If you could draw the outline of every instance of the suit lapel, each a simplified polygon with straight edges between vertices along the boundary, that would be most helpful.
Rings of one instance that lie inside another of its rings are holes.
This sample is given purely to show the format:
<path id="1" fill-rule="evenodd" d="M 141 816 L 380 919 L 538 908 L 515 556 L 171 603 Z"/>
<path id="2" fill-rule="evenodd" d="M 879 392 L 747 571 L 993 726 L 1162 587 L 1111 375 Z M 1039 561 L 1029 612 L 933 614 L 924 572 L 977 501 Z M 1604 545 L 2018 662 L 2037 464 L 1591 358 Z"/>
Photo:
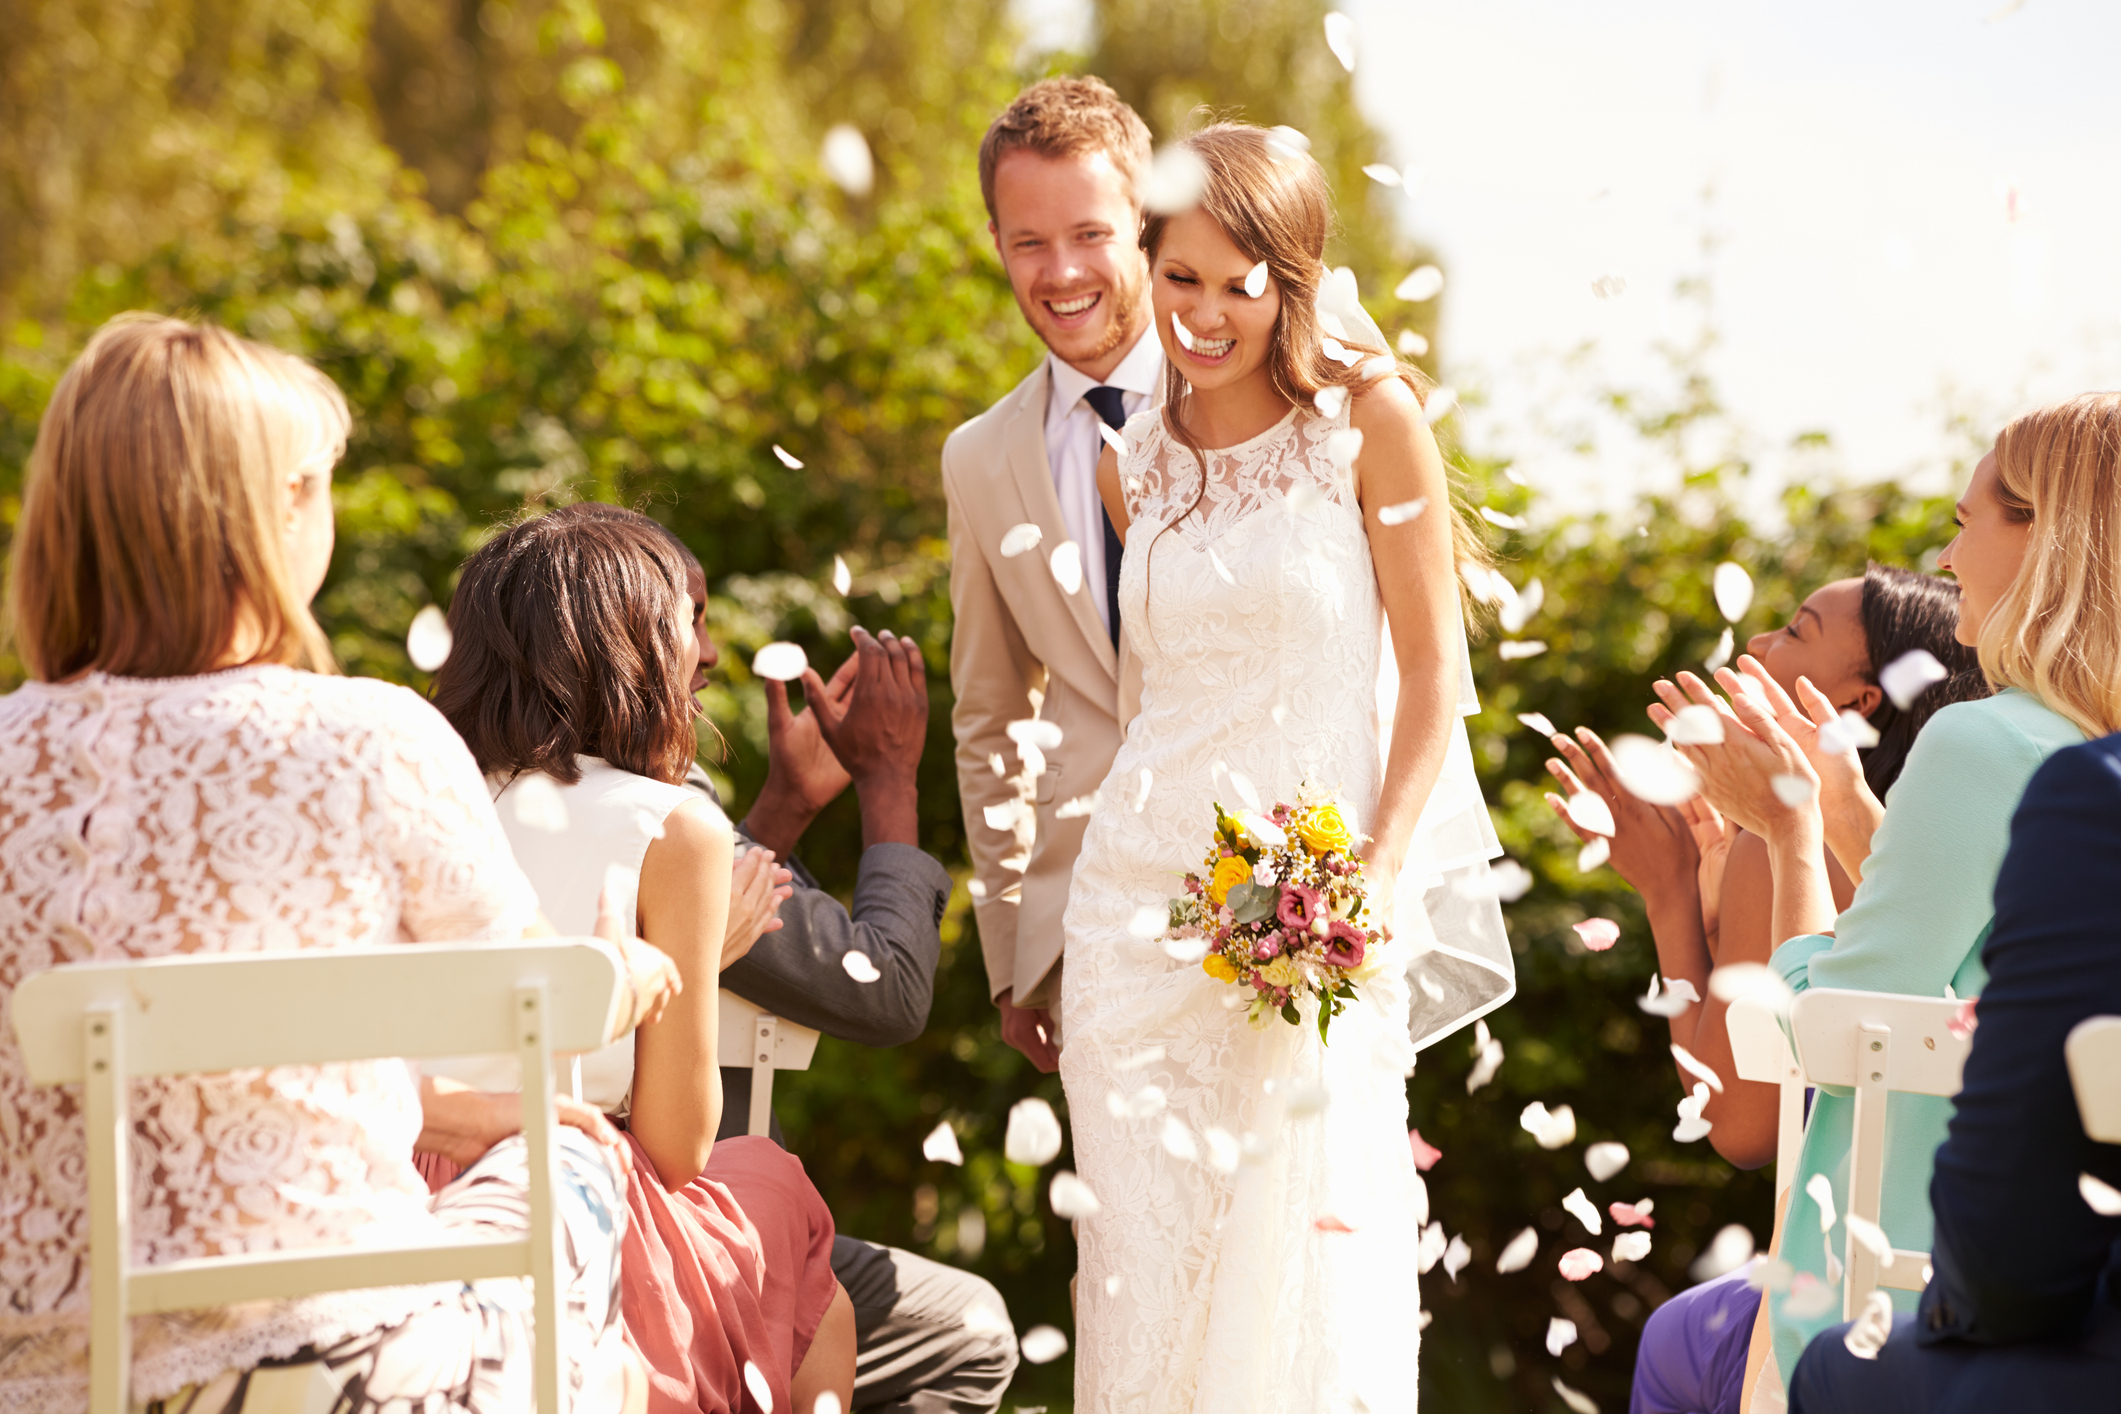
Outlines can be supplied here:
<path id="1" fill-rule="evenodd" d="M 1044 422 L 1050 374 L 1043 360 L 1035 374 L 1027 379 L 1005 426 L 1006 453 L 1010 471 L 1029 516 L 1042 529 L 1041 561 L 1070 536 L 1059 505 L 1045 443 Z M 1117 661 L 1112 642 L 1088 595 L 1102 589 L 1087 582 L 1075 594 L 1066 594 L 1049 573 L 1039 576 L 1048 592 L 1060 599 L 1085 642 L 1107 674 L 1117 678 Z"/>

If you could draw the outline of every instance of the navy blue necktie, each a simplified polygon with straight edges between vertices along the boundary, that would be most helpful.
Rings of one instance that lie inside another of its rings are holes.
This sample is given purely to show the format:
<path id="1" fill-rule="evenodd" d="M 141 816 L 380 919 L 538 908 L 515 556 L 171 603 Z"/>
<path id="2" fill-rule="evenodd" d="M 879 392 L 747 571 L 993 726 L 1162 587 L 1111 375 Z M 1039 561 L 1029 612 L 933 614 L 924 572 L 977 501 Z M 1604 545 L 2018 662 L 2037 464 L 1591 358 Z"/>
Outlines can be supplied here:
<path id="1" fill-rule="evenodd" d="M 1100 505 L 1100 518 L 1103 530 L 1105 589 L 1108 612 L 1107 622 L 1115 650 L 1118 646 L 1120 631 L 1119 586 L 1123 545 L 1108 515 Z M 1123 427 L 1126 419 L 1122 388 L 1101 385 L 1087 390 L 1083 397 L 1106 425 L 1117 431 Z"/>

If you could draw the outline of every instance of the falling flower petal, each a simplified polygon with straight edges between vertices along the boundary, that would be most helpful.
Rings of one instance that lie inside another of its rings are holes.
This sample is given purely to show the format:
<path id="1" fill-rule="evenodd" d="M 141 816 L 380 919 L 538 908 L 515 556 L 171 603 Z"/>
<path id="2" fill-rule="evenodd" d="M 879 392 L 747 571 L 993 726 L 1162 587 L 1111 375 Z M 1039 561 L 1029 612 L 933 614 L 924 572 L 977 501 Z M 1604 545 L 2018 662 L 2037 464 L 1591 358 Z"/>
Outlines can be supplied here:
<path id="1" fill-rule="evenodd" d="M 1712 675 L 1726 665 L 1731 659 L 1735 645 L 1733 630 L 1727 625 L 1722 631 L 1716 646 L 1704 661 L 1704 666 L 1708 673 Z"/>
<path id="2" fill-rule="evenodd" d="M 1204 935 L 1194 934 L 1190 936 L 1174 936 L 1163 943 L 1163 951 L 1174 960 L 1189 966 L 1199 963 L 1206 955 L 1209 947 L 1209 940 Z"/>
<path id="3" fill-rule="evenodd" d="M 804 463 L 795 457 L 778 444 L 774 444 L 771 449 L 776 458 L 786 467 L 790 469 L 802 469 Z"/>
<path id="4" fill-rule="evenodd" d="M 1335 466 L 1344 473 L 1350 472 L 1360 454 L 1365 437 L 1361 430 L 1352 427 L 1337 430 L 1330 434 L 1326 441 L 1326 451 Z"/>
<path id="5" fill-rule="evenodd" d="M 1789 773 L 1776 773 L 1770 777 L 1770 785 L 1773 792 L 1783 804 L 1792 808 L 1799 808 L 1810 802 L 1814 796 L 1813 783 L 1806 777 Z"/>
<path id="6" fill-rule="evenodd" d="M 1625 293 L 1628 284 L 1624 277 L 1613 274 L 1607 274 L 1594 280 L 1591 285 L 1591 292 L 1601 300 L 1616 298 Z"/>
<path id="7" fill-rule="evenodd" d="M 1879 733 L 1867 720 L 1851 710 L 1843 710 L 1836 719 L 1819 726 L 1817 739 L 1820 751 L 1830 754 L 1845 754 L 1876 746 L 1880 740 Z"/>
<path id="8" fill-rule="evenodd" d="M 1962 1040 L 1969 1040 L 1977 1027 L 1978 1023 L 1976 1010 L 1978 998 L 1969 998 L 1961 1001 L 1953 1017 L 1947 1021 L 1947 1030 L 1956 1037 Z M 1946 995 L 1950 995 L 1949 984 Z"/>
<path id="9" fill-rule="evenodd" d="M 569 827 L 569 811 L 564 797 L 551 777 L 538 772 L 519 776 L 507 791 L 517 823 L 527 828 L 550 833 L 561 833 Z"/>
<path id="10" fill-rule="evenodd" d="M 1550 1113 L 1542 1102 L 1535 1101 L 1525 1107 L 1520 1116 L 1520 1126 L 1533 1136 L 1540 1147 L 1550 1150 L 1558 1149 L 1574 1141 L 1576 1129 L 1572 1106 L 1562 1105 Z"/>
<path id="11" fill-rule="evenodd" d="M 1330 1213 L 1321 1215 L 1313 1220 L 1313 1230 L 1323 1233 L 1351 1234 L 1357 1230 L 1339 1217 Z"/>
<path id="12" fill-rule="evenodd" d="M 866 953 L 856 950 L 850 950 L 842 956 L 843 969 L 856 983 L 869 984 L 878 981 L 882 975 Z"/>
<path id="13" fill-rule="evenodd" d="M 1570 797 L 1566 804 L 1566 811 L 1570 819 L 1580 828 L 1593 834 L 1610 837 L 1616 833 L 1616 824 L 1609 805 L 1598 795 L 1589 791 L 1580 791 Z"/>
<path id="14" fill-rule="evenodd" d="M 1145 767 L 1140 770 L 1138 790 L 1133 805 L 1134 813 L 1141 813 L 1145 806 L 1152 790 L 1153 778 L 1151 770 Z"/>
<path id="15" fill-rule="evenodd" d="M 1795 996 L 1783 977 L 1767 965 L 1753 962 L 1723 964 L 1713 970 L 1709 979 L 1709 994 L 1728 1004 L 1749 997 L 1759 999 L 1779 1015 L 1787 1012 Z"/>
<path id="16" fill-rule="evenodd" d="M 1425 264 L 1413 270 L 1396 286 L 1393 293 L 1397 299 L 1408 302 L 1419 303 L 1433 299 L 1440 293 L 1444 285 L 1444 275 L 1440 268 L 1433 264 Z"/>
<path id="17" fill-rule="evenodd" d="M 819 1393 L 813 1403 L 811 1414 L 844 1414 L 844 1407 L 836 1392 L 828 1390 Z"/>
<path id="18" fill-rule="evenodd" d="M 1165 1150 L 1174 1157 L 1189 1162 L 1197 1162 L 1199 1157 L 1198 1145 L 1191 1131 L 1175 1116 L 1167 1115 L 1161 1135 L 1161 1142 Z"/>
<path id="19" fill-rule="evenodd" d="M 1056 1173 L 1049 1188 L 1049 1201 L 1055 1215 L 1066 1220 L 1084 1219 L 1095 1215 L 1101 1208 L 1101 1204 L 1089 1186 L 1074 1173 L 1064 1170 Z"/>
<path id="20" fill-rule="evenodd" d="M 1190 352 L 1196 348 L 1196 338 L 1185 326 L 1180 319 L 1178 313 L 1174 310 L 1171 315 L 1171 322 L 1175 336 L 1181 347 Z"/>
<path id="21" fill-rule="evenodd" d="M 1504 1058 L 1503 1043 L 1491 1036 L 1484 1020 L 1476 1022 L 1476 1036 L 1473 1047 L 1475 1065 L 1467 1080 L 1467 1093 L 1472 1094 L 1492 1080 Z"/>
<path id="22" fill-rule="evenodd" d="M 1709 1097 L 1709 1087 L 1704 1083 L 1697 1083 L 1692 1094 L 1678 1103 L 1677 1110 L 1679 1121 L 1673 1132 L 1674 1142 L 1687 1143 L 1698 1141 L 1710 1132 L 1713 1124 L 1702 1116 L 1702 1112 Z"/>
<path id="23" fill-rule="evenodd" d="M 1114 1063 L 1113 1068 L 1117 1073 L 1129 1073 L 1165 1059 L 1167 1052 L 1163 1046 L 1150 1046 L 1142 1049 Z"/>
<path id="24" fill-rule="evenodd" d="M 1617 941 L 1620 928 L 1615 921 L 1603 918 L 1592 918 L 1571 925 L 1589 951 L 1602 951 L 1610 949 Z"/>
<path id="25" fill-rule="evenodd" d="M 1525 1268 L 1537 1254 L 1538 1236 L 1535 1229 L 1527 1227 L 1516 1234 L 1502 1250 L 1496 1260 L 1496 1271 L 1500 1274 L 1507 1274 Z"/>
<path id="26" fill-rule="evenodd" d="M 1448 1245 L 1440 1222 L 1432 1222 L 1423 1229 L 1417 1250 L 1417 1264 L 1418 1272 L 1425 1275 L 1443 1255 Z"/>
<path id="27" fill-rule="evenodd" d="M 1699 776 L 1693 765 L 1669 745 L 1640 735 L 1624 733 L 1616 736 L 1610 744 L 1609 749 L 1620 785 L 1637 798 L 1654 805 L 1675 806 L 1699 794 Z"/>
<path id="28" fill-rule="evenodd" d="M 1839 1307 L 1841 1298 L 1837 1287 L 1821 1281 L 1811 1273 L 1799 1271 L 1792 1276 L 1789 1292 L 1781 1304 L 1780 1312 L 1788 1318 L 1801 1321 L 1813 1320 L 1826 1315 Z"/>
<path id="29" fill-rule="evenodd" d="M 1268 130 L 1266 138 L 1271 156 L 1280 161 L 1295 161 L 1308 155 L 1311 147 L 1310 139 L 1298 129 L 1285 125 L 1280 125 Z"/>
<path id="30" fill-rule="evenodd" d="M 1752 601 L 1754 589 L 1750 575 L 1741 565 L 1726 561 L 1716 566 L 1712 576 L 1712 591 L 1719 610 L 1728 622 L 1734 624 L 1743 618 Z"/>
<path id="31" fill-rule="evenodd" d="M 1607 1181 L 1622 1170 L 1629 1162 L 1630 1154 L 1625 1144 L 1612 1141 L 1603 1141 L 1589 1146 L 1585 1152 L 1584 1159 L 1586 1168 L 1594 1180 L 1600 1182 Z"/>
<path id="32" fill-rule="evenodd" d="M 834 590 L 844 597 L 851 591 L 852 583 L 851 572 L 844 557 L 835 555 L 832 579 Z"/>
<path id="33" fill-rule="evenodd" d="M 1610 841 L 1602 836 L 1593 839 L 1579 850 L 1576 863 L 1577 872 L 1587 874 L 1604 866 L 1610 858 Z"/>
<path id="34" fill-rule="evenodd" d="M 1768 1254 L 1762 1258 L 1745 1277 L 1746 1284 L 1757 1290 L 1772 1292 L 1787 1291 L 1795 1270 L 1788 1262 Z"/>
<path id="35" fill-rule="evenodd" d="M 453 636 L 444 613 L 438 606 L 428 605 L 419 610 L 413 618 L 406 637 L 406 649 L 413 666 L 423 672 L 436 672 L 447 660 L 453 645 Z"/>
<path id="36" fill-rule="evenodd" d="M 1020 747 L 1031 746 L 1042 752 L 1058 750 L 1065 739 L 1064 731 L 1057 723 L 1039 718 L 1028 718 L 1009 722 L 1005 728 L 1005 735 Z"/>
<path id="37" fill-rule="evenodd" d="M 1639 1226 L 1647 1228 L 1656 1226 L 1650 1214 L 1654 1205 L 1653 1200 L 1646 1198 L 1634 1204 L 1615 1202 L 1609 1204 L 1608 1212 L 1618 1226 L 1625 1227 Z"/>
<path id="38" fill-rule="evenodd" d="M 1543 605 L 1545 596 L 1543 582 L 1535 577 L 1500 610 L 1499 621 L 1505 632 L 1513 634 L 1520 632 Z"/>
<path id="39" fill-rule="evenodd" d="M 1256 299 L 1262 296 L 1265 291 L 1269 276 L 1268 268 L 1265 261 L 1258 261 L 1248 272 L 1244 282 L 1244 288 L 1247 295 Z"/>
<path id="40" fill-rule="evenodd" d="M 1319 389 L 1313 396 L 1314 406 L 1321 415 L 1329 419 L 1337 418 L 1345 407 L 1349 396 L 1346 388 L 1336 385 L 1332 385 Z"/>
<path id="41" fill-rule="evenodd" d="M 1547 651 L 1548 644 L 1540 640 L 1506 640 L 1497 645 L 1498 657 L 1504 661 L 1519 660 L 1540 655 Z"/>
<path id="42" fill-rule="evenodd" d="M 1397 338 L 1396 345 L 1401 354 L 1409 358 L 1417 358 L 1429 352 L 1429 342 L 1426 337 L 1413 330 L 1403 330 Z"/>
<path id="43" fill-rule="evenodd" d="M 1428 1144 L 1421 1138 L 1418 1130 L 1410 1130 L 1408 1135 L 1411 1152 L 1418 1172 L 1427 1173 L 1443 1156 L 1443 1151 Z"/>
<path id="44" fill-rule="evenodd" d="M 1209 174 L 1205 161 L 1189 147 L 1170 144 L 1156 154 L 1141 190 L 1143 205 L 1151 214 L 1180 215 L 1197 206 L 1205 189 Z"/>
<path id="45" fill-rule="evenodd" d="M 1128 450 L 1125 440 L 1117 430 L 1099 420 L 1098 429 L 1101 437 L 1117 454 L 1124 456 Z"/>
<path id="46" fill-rule="evenodd" d="M 1710 1067 L 1696 1058 L 1685 1047 L 1673 1042 L 1670 1047 L 1672 1055 L 1682 1070 L 1704 1081 L 1718 1094 L 1723 1093 L 1724 1087 L 1716 1072 Z M 1698 1002 L 1698 995 L 1694 994 L 1690 985 L 1682 979 L 1671 983 L 1670 990 L 1675 991 L 1682 986 L 1686 987 L 1689 1000 Z"/>
<path id="47" fill-rule="evenodd" d="M 1068 1345 L 1068 1338 L 1055 1326 L 1042 1324 L 1034 1327 L 1024 1333 L 1020 1342 L 1023 1359 L 1032 1364 L 1049 1363 L 1066 1352 Z"/>
<path id="48" fill-rule="evenodd" d="M 1049 1103 L 1042 1098 L 1032 1097 L 1014 1103 L 1009 1112 L 1004 1144 L 1004 1154 L 1008 1162 L 1034 1167 L 1042 1166 L 1058 1154 L 1062 1145 L 1062 1128 Z"/>
<path id="49" fill-rule="evenodd" d="M 785 682 L 800 679 L 808 666 L 807 655 L 800 645 L 788 642 L 775 641 L 762 646 L 755 655 L 751 666 L 753 674 L 759 678 Z"/>
<path id="50" fill-rule="evenodd" d="M 1376 163 L 1364 166 L 1362 170 L 1364 174 L 1383 186 L 1396 188 L 1403 186 L 1403 178 L 1399 171 L 1387 164 Z"/>
<path id="51" fill-rule="evenodd" d="M 840 123 L 828 130 L 821 145 L 821 163 L 828 177 L 846 193 L 857 197 L 867 195 L 873 187 L 875 174 L 873 157 L 869 145 L 860 130 L 850 124 Z"/>
<path id="52" fill-rule="evenodd" d="M 1395 376 L 1399 367 L 1398 361 L 1389 354 L 1380 354 L 1365 360 L 1358 371 L 1358 376 L 1366 383 L 1374 382 L 1384 378 Z"/>
<path id="53" fill-rule="evenodd" d="M 947 1120 L 940 1123 L 924 1139 L 922 1149 L 924 1159 L 962 1166 L 963 1156 L 958 1139 L 951 1124 Z"/>
<path id="54" fill-rule="evenodd" d="M 1880 671 L 1880 684 L 1897 707 L 1905 712 L 1931 686 L 1946 679 L 1950 674 L 1929 650 L 1917 648 L 1897 658 Z"/>
<path id="55" fill-rule="evenodd" d="M 1352 19 L 1338 11 L 1333 11 L 1324 16 L 1324 30 L 1328 47 L 1346 71 L 1352 72 L 1355 65 L 1356 53 L 1355 28 Z"/>
<path id="56" fill-rule="evenodd" d="M 1602 1234 L 1602 1220 L 1595 1206 L 1590 1201 L 1581 1187 L 1577 1187 L 1564 1198 L 1561 1205 L 1565 1211 L 1576 1217 L 1591 1234 L 1595 1236 Z"/>
<path id="57" fill-rule="evenodd" d="M 1550 1318 L 1545 1344 L 1550 1356 L 1559 1357 L 1562 1351 L 1578 1339 L 1578 1329 L 1574 1322 L 1563 1318 Z"/>
<path id="58" fill-rule="evenodd" d="M 744 1383 L 763 1414 L 773 1414 L 774 1405 L 771 1387 L 763 1371 L 753 1361 L 746 1359 L 742 1371 Z"/>
<path id="59" fill-rule="evenodd" d="M 1455 1282 L 1458 1273 L 1470 1263 L 1472 1253 L 1462 1234 L 1451 1238 L 1442 1259 L 1443 1266 L 1448 1276 Z"/>
<path id="60" fill-rule="evenodd" d="M 1518 714 L 1517 719 L 1520 723 L 1546 737 L 1552 737 L 1558 733 L 1552 721 L 1542 713 L 1532 712 Z"/>
<path id="61" fill-rule="evenodd" d="M 1725 734 L 1722 717 L 1716 709 L 1702 704 L 1691 704 L 1677 711 L 1665 729 L 1668 741 L 1676 745 L 1719 745 L 1725 740 Z"/>
<path id="62" fill-rule="evenodd" d="M 1648 1232 L 1635 1231 L 1616 1234 L 1612 1248 L 1612 1261 L 1617 1262 L 1638 1262 L 1648 1255 L 1652 1246 L 1652 1238 Z"/>
<path id="63" fill-rule="evenodd" d="M 1572 1414 L 1600 1414 L 1599 1406 L 1589 1397 L 1561 1381 L 1559 1376 L 1550 1377 L 1554 1390 Z"/>
<path id="64" fill-rule="evenodd" d="M 1558 1269 L 1563 1277 L 1572 1282 L 1581 1281 L 1604 1268 L 1604 1260 L 1594 1250 L 1578 1247 L 1563 1254 L 1558 1261 Z"/>
<path id="65" fill-rule="evenodd" d="M 1849 1236 L 1875 1258 L 1881 1270 L 1891 1268 L 1894 1260 L 1894 1250 L 1890 1241 L 1877 1224 L 1854 1213 L 1843 1214 L 1843 1221 Z"/>
<path id="66" fill-rule="evenodd" d="M 1012 798 L 1005 801 L 983 807 L 983 818 L 989 828 L 1003 832 L 1013 832 L 1030 808 L 1026 802 L 1019 798 Z"/>
<path id="67" fill-rule="evenodd" d="M 1756 1245 L 1752 1232 L 1741 1224 L 1729 1224 L 1719 1230 L 1707 1249 L 1690 1267 L 1689 1274 L 1698 1282 L 1712 1280 L 1736 1269 L 1754 1256 Z"/>
<path id="68" fill-rule="evenodd" d="M 1153 1118 L 1167 1108 L 1167 1096 L 1163 1088 L 1155 1085 L 1146 1085 L 1129 1097 L 1115 1090 L 1107 1095 L 1107 1108 L 1114 1118 L 1142 1120 Z"/>
<path id="69" fill-rule="evenodd" d="M 1005 534 L 1000 543 L 999 552 L 1003 558 L 1013 558 L 1025 553 L 1040 544 L 1043 537 L 1042 528 L 1034 523 L 1025 522 L 1015 525 Z"/>
<path id="70" fill-rule="evenodd" d="M 1843 1343 L 1849 1353 L 1860 1359 L 1875 1360 L 1892 1333 L 1894 1310 L 1889 1292 L 1882 1288 L 1874 1288 L 1867 1296 L 1864 1308 L 1844 1334 Z"/>
<path id="71" fill-rule="evenodd" d="M 1838 1219 L 1832 1183 L 1829 1177 L 1824 1173 L 1813 1175 L 1806 1183 L 1805 1192 L 1813 1201 L 1818 1210 L 1822 1233 L 1830 1232 Z"/>
<path id="72" fill-rule="evenodd" d="M 1146 941 L 1160 937 L 1169 927 L 1169 911 L 1166 905 L 1143 905 L 1135 910 L 1129 922 L 1129 931 L 1132 936 Z"/>
<path id="73" fill-rule="evenodd" d="M 1013 1334 L 1013 1330 L 1005 1314 L 983 1300 L 974 1302 L 967 1307 L 960 1318 L 965 1329 L 976 1334 Z"/>
<path id="74" fill-rule="evenodd" d="M 2089 1173 L 2080 1173 L 2079 1182 L 2080 1195 L 2088 1206 L 2097 1214 L 2108 1217 L 2121 1215 L 2121 1191 Z"/>
<path id="75" fill-rule="evenodd" d="M 1081 550 L 1077 542 L 1065 540 L 1053 550 L 1049 560 L 1049 568 L 1055 581 L 1062 589 L 1064 594 L 1073 595 L 1081 589 L 1083 581 Z"/>
<path id="76" fill-rule="evenodd" d="M 1504 858 L 1491 866 L 1490 874 L 1498 899 L 1504 903 L 1514 903 L 1528 892 L 1535 880 L 1531 872 L 1515 860 Z"/>
<path id="77" fill-rule="evenodd" d="M 1525 530 L 1529 524 L 1523 517 L 1499 511 L 1489 507 L 1481 507 L 1480 512 L 1481 516 L 1490 523 L 1500 528 L 1511 530 Z"/>

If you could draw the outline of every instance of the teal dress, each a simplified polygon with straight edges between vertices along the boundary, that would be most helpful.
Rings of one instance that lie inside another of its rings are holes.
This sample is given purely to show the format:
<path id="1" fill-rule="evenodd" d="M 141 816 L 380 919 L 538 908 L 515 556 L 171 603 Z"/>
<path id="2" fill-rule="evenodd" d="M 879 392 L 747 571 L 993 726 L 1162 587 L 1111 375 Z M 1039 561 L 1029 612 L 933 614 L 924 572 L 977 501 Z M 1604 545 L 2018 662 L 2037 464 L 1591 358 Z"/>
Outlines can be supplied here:
<path id="1" fill-rule="evenodd" d="M 1836 934 L 1795 937 L 1776 949 L 1771 963 L 1796 991 L 1812 986 L 1930 996 L 1977 997 L 1987 980 L 1978 952 L 1993 913 L 1992 893 L 2008 843 L 2010 822 L 2026 784 L 2048 755 L 2086 739 L 2074 724 L 2023 691 L 2007 689 L 1987 699 L 1946 706 L 1925 724 L 1894 787 L 1851 906 L 1836 919 Z M 1838 1087 L 1816 1093 L 1785 1221 L 1782 1258 L 1824 1281 L 1827 1242 L 1839 1260 L 1844 1252 L 1853 1097 Z M 1934 1152 L 1945 1137 L 1952 1102 L 1940 1097 L 1895 1094 L 1888 1102 L 1880 1224 L 1896 1247 L 1927 1251 L 1933 1243 L 1928 1193 Z M 1807 1342 L 1843 1319 L 1838 1300 L 1827 1314 L 1806 1321 L 1787 1316 L 1778 1295 L 1771 1316 L 1773 1352 L 1785 1384 Z M 1804 1187 L 1815 1174 L 1826 1174 L 1833 1188 L 1837 1223 L 1822 1241 L 1818 1209 Z M 1893 1291 L 1896 1309 L 1913 1312 L 1919 1293 Z"/>

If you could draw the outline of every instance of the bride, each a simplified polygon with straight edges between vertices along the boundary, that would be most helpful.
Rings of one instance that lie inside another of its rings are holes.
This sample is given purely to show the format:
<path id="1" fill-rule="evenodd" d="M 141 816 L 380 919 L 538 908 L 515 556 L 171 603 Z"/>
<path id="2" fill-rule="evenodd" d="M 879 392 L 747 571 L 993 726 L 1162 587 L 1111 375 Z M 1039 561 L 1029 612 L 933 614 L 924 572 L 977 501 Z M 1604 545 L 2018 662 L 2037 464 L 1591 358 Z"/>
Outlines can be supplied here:
<path id="1" fill-rule="evenodd" d="M 1165 408 L 1137 414 L 1099 467 L 1100 492 L 1125 545 L 1120 594 L 1130 641 L 1144 668 L 1144 695 L 1084 841 L 1065 922 L 1061 1060 L 1079 1169 L 1102 1208 L 1079 1225 L 1076 1404 L 1098 1414 L 1413 1410 L 1421 1313 L 1416 1274 L 1426 1199 L 1408 1147 L 1405 1084 L 1416 1048 L 1508 998 L 1511 968 L 1486 863 L 1498 850 L 1478 793 L 1461 718 L 1472 706 L 1454 559 L 1485 555 L 1463 528 L 1422 405 L 1420 375 L 1393 360 L 1352 294 L 1352 277 L 1322 266 L 1331 205 L 1319 167 L 1254 128 L 1226 123 L 1184 141 L 1207 171 L 1197 207 L 1145 222 L 1156 321 L 1168 362 Z M 1338 797 L 1363 845 L 1371 909 L 1393 934 L 1323 1046 L 1308 1003 L 1301 1025 L 1247 1022 L 1244 993 L 1139 936 L 1138 918 L 1179 892 L 1182 874 L 1200 867 L 1220 800 L 1233 811 L 1296 801 L 1299 789 Z"/>

